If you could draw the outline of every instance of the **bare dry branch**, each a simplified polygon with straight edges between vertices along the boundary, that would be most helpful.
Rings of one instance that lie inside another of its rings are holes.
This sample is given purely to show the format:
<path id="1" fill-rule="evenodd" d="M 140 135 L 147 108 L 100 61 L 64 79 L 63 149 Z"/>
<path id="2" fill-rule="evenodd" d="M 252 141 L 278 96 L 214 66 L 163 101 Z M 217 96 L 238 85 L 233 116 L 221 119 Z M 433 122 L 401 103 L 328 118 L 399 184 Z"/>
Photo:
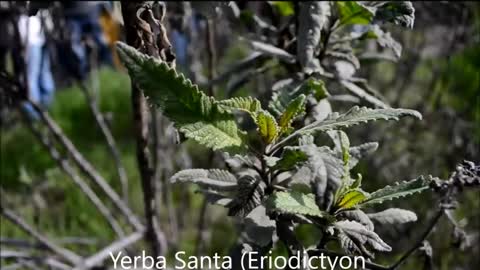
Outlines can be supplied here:
<path id="1" fill-rule="evenodd" d="M 144 236 L 144 231 L 139 231 L 131 234 L 123 238 L 112 243 L 101 250 L 95 254 L 87 258 L 81 263 L 74 268 L 78 270 L 83 269 L 88 269 L 93 267 L 97 265 L 106 259 L 111 254 L 109 253 L 114 253 L 120 251 L 133 244 L 140 240 Z"/>
<path id="2" fill-rule="evenodd" d="M 0 259 L 17 259 L 18 263 L 6 266 L 2 266 L 2 269 L 8 269 L 12 270 L 15 269 L 19 269 L 25 266 L 25 262 L 29 262 L 29 265 L 33 265 L 33 269 L 37 269 L 39 264 L 43 264 L 50 267 L 52 269 L 56 269 L 67 270 L 72 268 L 70 266 L 50 257 L 36 256 L 31 254 L 27 252 L 22 252 L 10 250 L 6 250 L 2 249 L 0 252 Z M 35 261 L 35 264 L 31 263 Z M 37 266 L 34 265 L 37 264 Z"/>
<path id="3" fill-rule="evenodd" d="M 66 149 L 69 154 L 80 169 L 84 173 L 97 184 L 114 204 L 126 218 L 129 223 L 137 230 L 141 230 L 143 226 L 136 216 L 132 211 L 91 164 L 84 157 L 70 140 L 63 132 L 61 128 L 57 124 L 44 109 L 40 107 L 29 99 L 27 100 L 29 103 L 34 108 L 35 112 L 39 114 L 41 119 L 55 137 Z"/>
<path id="4" fill-rule="evenodd" d="M 81 262 L 82 257 L 69 250 L 57 245 L 51 241 L 47 237 L 43 235 L 35 229 L 30 226 L 24 219 L 11 210 L 7 209 L 6 210 L 3 205 L 0 208 L 2 217 L 3 216 L 8 220 L 38 241 L 43 244 L 46 248 L 55 253 L 67 261 L 73 264 L 77 264 Z"/>
<path id="5" fill-rule="evenodd" d="M 89 92 L 89 90 L 83 82 L 80 83 L 81 88 L 85 95 L 88 104 L 97 124 L 99 127 L 106 141 L 109 150 L 113 158 L 122 189 L 122 197 L 125 202 L 128 202 L 128 179 L 126 171 L 122 163 L 120 153 L 117 146 L 114 138 L 101 112 L 98 107 L 96 100 Z"/>
<path id="6" fill-rule="evenodd" d="M 74 168 L 70 164 L 68 160 L 62 157 L 48 136 L 43 134 L 33 125 L 32 120 L 24 111 L 20 109 L 20 113 L 22 113 L 25 122 L 33 134 L 37 138 L 50 154 L 51 157 L 56 161 L 58 165 L 73 181 L 88 198 L 105 218 L 108 222 L 115 233 L 120 237 L 124 237 L 124 231 L 118 223 L 109 209 L 105 205 L 97 195 L 83 179 L 76 173 Z"/>
<path id="7" fill-rule="evenodd" d="M 134 117 L 134 129 L 137 147 L 137 161 L 141 177 L 144 202 L 144 208 L 146 220 L 146 227 L 145 236 L 150 245 L 152 251 L 155 256 L 159 256 L 165 253 L 167 247 L 165 237 L 163 233 L 159 228 L 156 205 L 156 184 L 154 180 L 154 172 L 152 158 L 149 147 L 148 110 L 148 106 L 145 97 L 140 89 L 132 81 L 132 105 Z M 155 18 L 155 14 L 153 14 L 151 2 L 122 2 L 122 12 L 126 28 L 126 39 L 127 43 L 140 50 L 154 57 L 160 57 L 169 62 L 173 61 L 167 56 L 172 56 L 170 52 L 171 46 L 166 35 L 165 29 L 161 23 L 165 13 L 164 7 L 159 19 Z"/>

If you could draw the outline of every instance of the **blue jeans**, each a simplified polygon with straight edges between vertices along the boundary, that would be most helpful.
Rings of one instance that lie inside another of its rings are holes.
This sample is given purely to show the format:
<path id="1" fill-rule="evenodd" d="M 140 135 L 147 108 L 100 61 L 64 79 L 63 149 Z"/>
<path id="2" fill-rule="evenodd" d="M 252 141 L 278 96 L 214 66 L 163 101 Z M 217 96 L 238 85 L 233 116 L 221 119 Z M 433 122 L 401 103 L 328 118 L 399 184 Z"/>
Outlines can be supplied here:
<path id="1" fill-rule="evenodd" d="M 47 47 L 40 45 L 28 45 L 28 56 L 26 60 L 27 80 L 30 100 L 42 106 L 47 107 L 51 103 L 55 90 L 55 86 L 51 71 L 49 51 Z M 37 118 L 37 115 L 31 106 L 25 103 L 24 108 L 32 117 Z"/>
<path id="2" fill-rule="evenodd" d="M 173 44 L 173 48 L 176 56 L 176 60 L 179 66 L 183 67 L 181 68 L 186 68 L 187 62 L 187 55 L 188 41 L 186 35 L 174 29 L 171 33 L 172 37 Z"/>

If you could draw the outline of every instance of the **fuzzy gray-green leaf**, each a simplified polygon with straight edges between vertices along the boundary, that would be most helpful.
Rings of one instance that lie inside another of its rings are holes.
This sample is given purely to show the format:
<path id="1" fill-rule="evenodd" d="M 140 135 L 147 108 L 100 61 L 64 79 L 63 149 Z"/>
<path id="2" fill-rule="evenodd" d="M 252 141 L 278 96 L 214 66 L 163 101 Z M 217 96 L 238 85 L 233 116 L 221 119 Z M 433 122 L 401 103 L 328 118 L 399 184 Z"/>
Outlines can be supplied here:
<path id="1" fill-rule="evenodd" d="M 230 99 L 222 100 L 218 101 L 217 104 L 222 108 L 226 110 L 232 111 L 233 110 L 240 110 L 245 111 L 249 113 L 254 114 L 261 110 L 261 105 L 259 100 L 255 98 L 251 97 L 235 97 Z"/>
<path id="2" fill-rule="evenodd" d="M 292 101 L 290 103 L 287 107 L 286 109 L 280 117 L 279 122 L 279 126 L 281 130 L 280 132 L 282 133 L 286 131 L 290 126 L 293 120 L 305 110 L 305 100 L 306 96 L 302 94 L 296 98 Z"/>
<path id="3" fill-rule="evenodd" d="M 299 134 L 307 134 L 320 131 L 326 131 L 356 125 L 370 121 L 374 121 L 382 119 L 385 120 L 399 120 L 400 117 L 408 116 L 412 116 L 418 119 L 423 119 L 420 113 L 414 110 L 406 109 L 396 109 L 392 108 L 384 109 L 372 109 L 365 107 L 354 106 L 344 114 L 332 113 L 324 120 L 315 122 L 299 130 Z"/>
<path id="4" fill-rule="evenodd" d="M 426 178 L 423 176 L 422 176 L 410 181 L 404 181 L 396 184 L 392 186 L 387 186 L 374 192 L 369 195 L 367 199 L 360 203 L 359 206 L 365 206 L 375 204 L 380 204 L 386 201 L 410 195 L 421 192 L 429 188 L 429 185 L 431 181 L 430 177 Z"/>
<path id="5" fill-rule="evenodd" d="M 321 72 L 322 68 L 319 61 L 315 56 L 316 49 L 318 48 L 320 42 L 322 29 L 327 25 L 330 15 L 330 3 L 319 1 L 308 1 L 306 2 L 299 2 L 298 30 L 297 45 L 297 57 L 303 69 L 304 73 L 309 74 L 313 72 Z"/>
<path id="6" fill-rule="evenodd" d="M 236 189 L 237 183 L 236 177 L 227 171 L 218 169 L 212 169 L 208 170 L 204 169 L 187 169 L 178 172 L 170 178 L 171 183 L 182 182 L 188 182 L 197 184 L 205 188 L 222 191 L 231 191 Z"/>
<path id="7" fill-rule="evenodd" d="M 355 243 L 359 243 L 363 245 L 368 243 L 370 246 L 379 251 L 391 251 L 391 247 L 387 244 L 374 232 L 368 229 L 363 225 L 355 221 L 343 220 L 344 221 L 339 221 L 334 224 L 335 227 L 350 238 Z"/>
<path id="8" fill-rule="evenodd" d="M 294 191 L 291 192 L 277 192 L 270 196 L 267 202 L 267 209 L 271 211 L 289 214 L 298 214 L 312 216 L 325 217 L 329 214 L 320 210 L 316 203 L 314 194 L 305 194 Z"/>
<path id="9" fill-rule="evenodd" d="M 408 210 L 396 208 L 390 208 L 383 211 L 375 213 L 369 214 L 368 215 L 369 218 L 374 221 L 380 223 L 378 224 L 389 225 L 402 224 L 404 223 L 413 222 L 417 220 L 417 215 L 413 212 Z"/>
<path id="10" fill-rule="evenodd" d="M 264 141 L 268 144 L 272 143 L 276 138 L 279 132 L 279 128 L 277 123 L 275 119 L 268 111 L 263 111 L 262 109 L 256 116 L 256 121 L 255 121 L 258 127 L 258 130 L 260 134 Z"/>
<path id="11" fill-rule="evenodd" d="M 243 133 L 237 127 L 233 114 L 226 112 L 222 109 L 214 98 L 206 95 L 197 88 L 199 87 L 168 66 L 166 62 L 142 53 L 132 47 L 121 42 L 117 42 L 117 50 L 121 59 L 134 83 L 140 87 L 150 102 L 158 106 L 163 112 L 187 138 L 191 138 L 199 143 L 215 150 L 219 149 L 227 151 L 235 152 L 245 148 L 245 144 L 243 140 Z"/>
<path id="12" fill-rule="evenodd" d="M 295 80 L 291 78 L 292 79 L 283 80 L 278 83 L 278 87 L 274 88 L 271 100 L 268 105 L 270 110 L 276 115 L 278 116 L 282 115 L 285 111 L 287 107 L 294 99 L 298 98 L 302 94 L 306 96 L 313 95 L 316 100 L 320 100 L 328 96 L 329 94 L 325 86 L 325 83 L 321 80 L 310 78 L 304 81 Z"/>
<path id="13" fill-rule="evenodd" d="M 229 209 L 228 215 L 233 216 L 239 216 L 244 217 L 250 213 L 254 209 L 262 203 L 265 192 L 265 183 L 258 178 L 254 177 L 250 175 L 245 175 L 238 180 L 238 184 L 237 193 L 234 200 L 228 205 Z"/>

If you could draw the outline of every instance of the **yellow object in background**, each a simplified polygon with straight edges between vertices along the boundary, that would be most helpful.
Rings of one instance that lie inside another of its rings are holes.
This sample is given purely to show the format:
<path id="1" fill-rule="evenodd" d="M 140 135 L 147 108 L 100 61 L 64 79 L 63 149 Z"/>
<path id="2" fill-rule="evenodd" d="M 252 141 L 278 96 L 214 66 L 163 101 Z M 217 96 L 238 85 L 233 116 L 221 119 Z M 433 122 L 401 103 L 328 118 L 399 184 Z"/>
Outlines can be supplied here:
<path id="1" fill-rule="evenodd" d="M 115 49 L 115 42 L 120 39 L 120 25 L 115 21 L 110 13 L 104 10 L 101 15 L 99 20 L 103 31 L 103 33 L 111 50 L 113 59 L 114 65 L 117 69 L 121 68 L 121 64 Z"/>

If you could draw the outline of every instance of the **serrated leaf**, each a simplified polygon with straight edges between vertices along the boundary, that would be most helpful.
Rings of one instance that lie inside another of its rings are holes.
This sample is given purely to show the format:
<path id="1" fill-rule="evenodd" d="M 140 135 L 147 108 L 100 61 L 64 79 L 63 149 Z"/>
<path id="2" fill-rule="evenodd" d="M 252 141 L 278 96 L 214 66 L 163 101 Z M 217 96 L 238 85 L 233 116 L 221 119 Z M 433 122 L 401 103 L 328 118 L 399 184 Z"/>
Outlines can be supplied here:
<path id="1" fill-rule="evenodd" d="M 298 192 L 293 191 L 291 192 L 276 192 L 270 196 L 267 202 L 267 210 L 281 213 L 292 214 L 298 214 L 310 216 L 322 217 L 326 217 L 329 215 L 327 213 L 320 210 L 316 203 L 314 194 L 306 194 Z"/>
<path id="2" fill-rule="evenodd" d="M 323 81 L 312 78 L 308 78 L 308 79 L 302 82 L 291 79 L 292 80 L 284 80 L 275 88 L 268 106 L 272 113 L 278 116 L 282 115 L 285 111 L 287 107 L 294 99 L 298 98 L 302 94 L 306 96 L 313 95 L 317 100 L 321 100 L 329 95 L 327 90 Z"/>
<path id="3" fill-rule="evenodd" d="M 339 2 L 335 2 L 337 6 L 341 25 L 360 24 L 364 25 L 368 24 L 372 21 L 374 14 L 370 9 L 357 3 L 356 1 L 343 1 Z"/>
<path id="4" fill-rule="evenodd" d="M 349 209 L 354 207 L 358 204 L 363 201 L 367 198 L 367 195 L 363 192 L 359 190 L 353 190 L 346 192 L 339 200 L 339 201 L 336 205 L 336 209 Z"/>
<path id="5" fill-rule="evenodd" d="M 334 113 L 330 114 L 327 118 L 322 121 L 317 121 L 299 130 L 299 134 L 309 134 L 313 132 L 326 131 L 343 127 L 348 127 L 362 123 L 365 123 L 369 121 L 374 121 L 382 119 L 385 120 L 397 120 L 401 117 L 408 116 L 412 116 L 419 119 L 423 119 L 420 113 L 414 110 L 406 109 L 395 109 L 391 108 L 385 109 L 370 109 L 366 107 L 353 106 L 350 110 L 343 114 Z"/>
<path id="6" fill-rule="evenodd" d="M 261 110 L 261 105 L 259 100 L 255 98 L 251 97 L 235 97 L 230 99 L 222 100 L 218 101 L 217 103 L 221 108 L 229 111 L 238 110 L 244 111 L 249 113 L 254 114 Z"/>
<path id="7" fill-rule="evenodd" d="M 254 209 L 262 203 L 263 198 L 265 194 L 265 189 L 266 185 L 261 179 L 254 177 L 250 175 L 246 175 L 241 177 L 238 181 L 237 193 L 234 200 L 228 205 L 229 209 L 228 216 L 239 216 L 244 217 L 250 213 Z"/>
<path id="8" fill-rule="evenodd" d="M 318 147 L 313 144 L 313 137 L 307 135 L 302 137 L 299 146 L 288 146 L 284 147 L 281 158 L 277 163 L 275 168 L 283 170 L 296 170 L 289 179 L 285 180 L 285 183 L 298 184 L 307 184 L 311 185 L 317 197 L 317 201 L 321 206 L 326 206 L 325 200 L 330 201 L 330 197 L 327 193 L 338 189 L 341 183 L 341 179 L 343 172 L 343 163 L 341 158 L 336 157 L 335 152 L 326 146 Z"/>
<path id="9" fill-rule="evenodd" d="M 132 79 L 143 91 L 150 102 L 158 106 L 162 111 L 164 115 L 174 122 L 176 127 L 187 137 L 215 150 L 221 150 L 234 152 L 245 148 L 245 144 L 243 141 L 243 133 L 238 129 L 233 115 L 220 108 L 215 99 L 206 95 L 197 88 L 199 87 L 168 66 L 166 62 L 139 52 L 134 48 L 121 42 L 117 42 L 117 48 L 120 58 L 127 69 Z"/>
<path id="10" fill-rule="evenodd" d="M 323 71 L 319 61 L 315 54 L 316 50 L 319 45 L 321 36 L 321 31 L 326 25 L 330 16 L 330 5 L 328 2 L 316 1 L 309 1 L 307 2 L 299 2 L 298 30 L 297 45 L 297 55 L 298 61 L 301 65 L 304 73 L 309 74 L 316 72 L 321 72 Z"/>
<path id="11" fill-rule="evenodd" d="M 290 102 L 286 109 L 280 117 L 279 121 L 279 125 L 281 130 L 280 132 L 283 133 L 289 128 L 291 124 L 295 117 L 296 117 L 303 112 L 304 112 L 305 108 L 305 95 L 302 94 Z"/>
<path id="12" fill-rule="evenodd" d="M 417 215 L 413 212 L 408 210 L 396 208 L 390 208 L 383 211 L 375 213 L 369 214 L 368 213 L 368 217 L 372 220 L 381 224 L 388 225 L 401 224 L 411 222 L 413 222 L 417 220 Z"/>
<path id="13" fill-rule="evenodd" d="M 429 188 L 429 185 L 432 179 L 428 178 L 427 179 L 423 176 L 421 176 L 416 179 L 409 181 L 404 181 L 395 185 L 391 186 L 387 186 L 374 192 L 369 195 L 367 199 L 360 203 L 359 206 L 365 206 L 369 205 L 382 203 L 386 201 L 410 195 L 421 192 Z"/>
<path id="14" fill-rule="evenodd" d="M 278 125 L 275 119 L 271 114 L 266 111 L 261 110 L 263 111 L 258 112 L 257 116 L 256 117 L 256 123 L 258 127 L 258 130 L 261 136 L 266 143 L 269 144 L 275 140 L 278 134 L 279 130 Z"/>
<path id="15" fill-rule="evenodd" d="M 339 221 L 334 224 L 335 227 L 351 239 L 354 243 L 358 243 L 363 245 L 368 243 L 370 246 L 379 251 L 391 251 L 391 247 L 387 244 L 374 232 L 368 229 L 363 225 L 355 221 L 343 220 L 344 221 Z"/>
<path id="16" fill-rule="evenodd" d="M 229 172 L 224 170 L 216 169 L 212 169 L 208 170 L 204 169 L 187 169 L 178 172 L 171 177 L 170 180 L 172 183 L 181 182 L 188 182 L 197 184 L 205 188 L 222 191 L 230 191 L 235 190 L 237 185 L 237 181 L 236 177 Z"/>

